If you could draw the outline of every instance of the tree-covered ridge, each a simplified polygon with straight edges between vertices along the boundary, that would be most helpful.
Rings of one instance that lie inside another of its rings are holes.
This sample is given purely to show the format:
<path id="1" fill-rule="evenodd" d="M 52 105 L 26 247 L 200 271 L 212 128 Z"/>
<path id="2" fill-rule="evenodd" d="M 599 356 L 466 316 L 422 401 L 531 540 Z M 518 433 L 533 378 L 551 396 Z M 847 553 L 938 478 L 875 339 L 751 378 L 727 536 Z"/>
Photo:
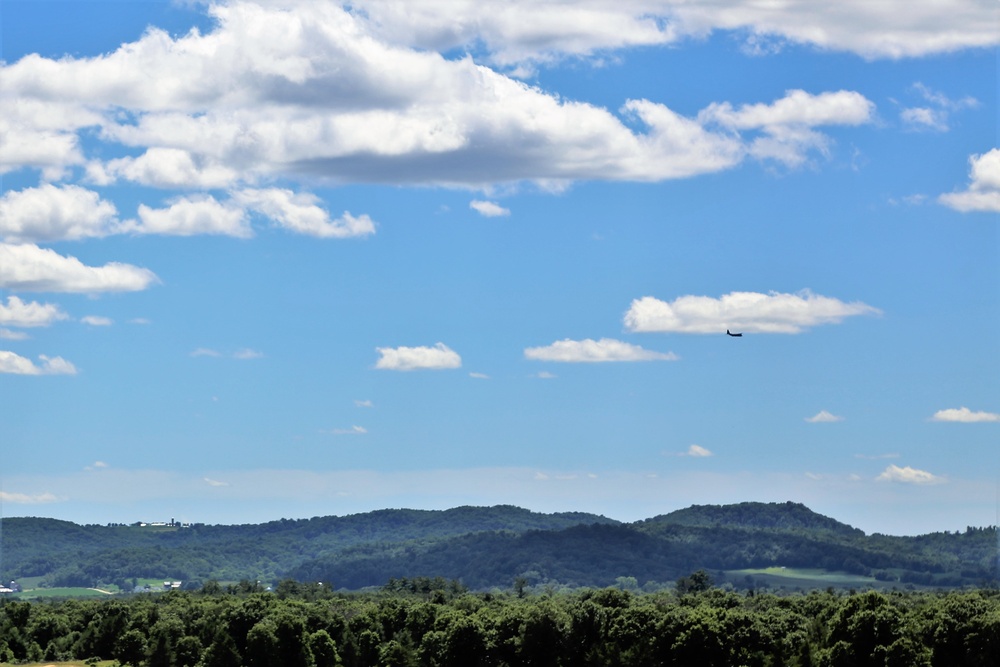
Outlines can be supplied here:
<path id="1" fill-rule="evenodd" d="M 988 667 L 1000 656 L 1000 594 L 993 590 L 934 593 L 880 593 L 872 591 L 849 595 L 823 592 L 785 596 L 729 592 L 715 588 L 703 573 L 694 573 L 687 579 L 703 583 L 686 591 L 638 595 L 612 588 L 551 595 L 524 595 L 514 592 L 472 594 L 454 582 L 421 578 L 390 581 L 381 591 L 358 595 L 337 593 L 324 586 L 286 581 L 267 594 L 247 582 L 224 590 L 213 584 L 197 592 L 176 592 L 119 599 L 36 603 L 0 600 L 0 662 L 108 659 L 130 667 L 390 667 L 693 667 Z"/>
<path id="2" fill-rule="evenodd" d="M 812 511 L 804 505 L 792 502 L 778 503 L 745 502 L 731 505 L 696 505 L 643 521 L 639 524 L 651 526 L 666 524 L 707 527 L 750 528 L 814 532 L 827 531 L 836 534 L 855 537 L 864 535 L 863 531 Z"/>
<path id="3" fill-rule="evenodd" d="M 4 523 L 4 578 L 42 577 L 49 586 L 92 586 L 112 584 L 128 590 L 136 577 L 179 580 L 194 586 L 205 580 L 274 582 L 285 578 L 323 582 L 351 590 L 380 585 L 391 578 L 422 576 L 454 579 L 475 590 L 509 587 L 516 578 L 533 585 L 596 587 L 612 585 L 624 576 L 652 589 L 700 567 L 718 573 L 777 567 L 818 569 L 877 579 L 890 584 L 955 587 L 995 582 L 998 573 L 996 528 L 971 528 L 962 533 L 938 533 L 915 537 L 871 536 L 794 503 L 745 503 L 729 506 L 699 506 L 628 525 L 590 514 L 541 514 L 514 507 L 461 507 L 445 511 L 387 510 L 348 516 L 276 521 L 255 525 L 152 529 L 128 527 L 81 526 L 44 519 L 7 519 Z M 733 575 L 733 582 L 740 587 L 746 575 Z"/>
<path id="4" fill-rule="evenodd" d="M 554 530 L 580 524 L 618 523 L 600 515 L 573 512 L 545 514 L 510 506 L 478 507 L 464 506 L 441 511 L 389 509 L 340 517 L 332 516 L 293 520 L 283 519 L 261 524 L 231 525 L 195 525 L 184 528 L 141 528 L 133 526 L 81 526 L 68 522 L 42 518 L 3 518 L 3 578 L 48 576 L 54 585 L 91 585 L 95 581 L 114 582 L 137 577 L 160 577 L 183 580 L 204 579 L 234 580 L 247 579 L 277 580 L 294 567 L 309 560 L 362 545 L 417 545 L 431 543 L 453 536 L 500 531 Z"/>

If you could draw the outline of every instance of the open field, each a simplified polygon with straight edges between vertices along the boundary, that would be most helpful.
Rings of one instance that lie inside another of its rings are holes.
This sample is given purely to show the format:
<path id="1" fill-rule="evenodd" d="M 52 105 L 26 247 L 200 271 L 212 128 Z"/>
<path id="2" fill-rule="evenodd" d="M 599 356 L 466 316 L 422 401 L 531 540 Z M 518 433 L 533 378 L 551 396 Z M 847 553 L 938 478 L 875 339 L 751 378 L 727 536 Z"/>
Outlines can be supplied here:
<path id="1" fill-rule="evenodd" d="M 831 572 L 820 569 L 769 567 L 770 568 L 731 570 L 725 573 L 728 580 L 739 586 L 747 585 L 747 577 L 752 578 L 755 586 L 768 588 L 811 589 L 820 589 L 828 587 L 866 589 L 888 589 L 904 587 L 897 582 L 880 581 L 874 578 L 840 572 Z"/>
<path id="2" fill-rule="evenodd" d="M 64 598 L 73 597 L 77 598 L 100 597 L 105 597 L 112 594 L 109 592 L 91 588 L 63 587 L 55 588 L 41 588 L 29 589 L 19 593 L 13 594 L 13 598 L 25 600 L 49 598 Z"/>

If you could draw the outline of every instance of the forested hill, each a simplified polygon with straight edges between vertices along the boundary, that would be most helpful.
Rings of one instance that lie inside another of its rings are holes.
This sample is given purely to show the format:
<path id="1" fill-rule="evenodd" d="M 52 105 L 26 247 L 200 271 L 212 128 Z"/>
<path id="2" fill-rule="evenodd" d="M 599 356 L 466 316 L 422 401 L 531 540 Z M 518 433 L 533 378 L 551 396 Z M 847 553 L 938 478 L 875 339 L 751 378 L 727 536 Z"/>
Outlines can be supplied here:
<path id="1" fill-rule="evenodd" d="M 827 531 L 840 536 L 860 537 L 864 535 L 863 531 L 812 511 L 803 504 L 788 502 L 781 504 L 775 503 L 745 502 L 731 505 L 696 505 L 653 518 L 640 523 L 650 526 L 671 524 L 675 525 L 709 527 L 722 527 L 746 529 L 765 529 L 818 532 Z"/>
<path id="2" fill-rule="evenodd" d="M 332 516 L 235 526 L 83 526 L 51 519 L 15 518 L 3 520 L 3 581 L 38 576 L 49 586 L 94 586 L 111 583 L 127 590 L 135 578 L 171 579 L 196 587 L 206 580 L 275 582 L 285 578 L 330 582 L 335 586 L 352 589 L 382 585 L 394 577 L 441 577 L 459 580 L 471 589 L 509 588 L 515 580 L 532 585 L 609 586 L 622 579 L 664 584 L 702 568 L 741 582 L 747 569 L 772 567 L 811 568 L 898 583 L 954 587 L 997 581 L 997 529 L 971 528 L 962 533 L 938 533 L 917 537 L 866 536 L 863 532 L 794 503 L 743 503 L 725 506 L 697 506 L 631 524 L 583 513 L 542 514 L 511 506 L 454 508 L 446 511 L 385 510 L 342 517 Z"/>

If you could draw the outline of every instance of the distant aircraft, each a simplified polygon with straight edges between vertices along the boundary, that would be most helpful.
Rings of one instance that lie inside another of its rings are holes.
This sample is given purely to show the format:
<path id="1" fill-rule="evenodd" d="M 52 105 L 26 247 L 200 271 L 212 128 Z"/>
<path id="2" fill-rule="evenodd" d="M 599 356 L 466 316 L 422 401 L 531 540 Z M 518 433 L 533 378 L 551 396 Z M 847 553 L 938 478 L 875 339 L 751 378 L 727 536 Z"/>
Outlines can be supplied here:
<path id="1" fill-rule="evenodd" d="M 732 333 L 727 329 L 726 334 L 732 337 L 742 337 L 743 333 Z"/>

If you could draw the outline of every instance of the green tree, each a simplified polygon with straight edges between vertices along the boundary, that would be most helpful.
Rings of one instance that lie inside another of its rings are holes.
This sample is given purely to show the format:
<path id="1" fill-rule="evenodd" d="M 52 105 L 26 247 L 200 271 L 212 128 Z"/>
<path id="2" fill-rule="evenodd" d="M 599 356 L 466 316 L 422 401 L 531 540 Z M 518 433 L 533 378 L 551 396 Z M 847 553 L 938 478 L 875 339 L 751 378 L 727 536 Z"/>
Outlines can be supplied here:
<path id="1" fill-rule="evenodd" d="M 138 667 L 144 659 L 146 654 L 146 642 L 145 638 L 141 632 L 135 629 L 130 629 L 120 636 L 116 642 L 113 657 L 124 665 L 130 665 L 134 667 Z"/>
<path id="2" fill-rule="evenodd" d="M 325 629 L 320 629 L 310 635 L 308 640 L 310 651 L 313 657 L 316 667 L 336 667 L 342 664 L 336 644 L 329 634 Z"/>

